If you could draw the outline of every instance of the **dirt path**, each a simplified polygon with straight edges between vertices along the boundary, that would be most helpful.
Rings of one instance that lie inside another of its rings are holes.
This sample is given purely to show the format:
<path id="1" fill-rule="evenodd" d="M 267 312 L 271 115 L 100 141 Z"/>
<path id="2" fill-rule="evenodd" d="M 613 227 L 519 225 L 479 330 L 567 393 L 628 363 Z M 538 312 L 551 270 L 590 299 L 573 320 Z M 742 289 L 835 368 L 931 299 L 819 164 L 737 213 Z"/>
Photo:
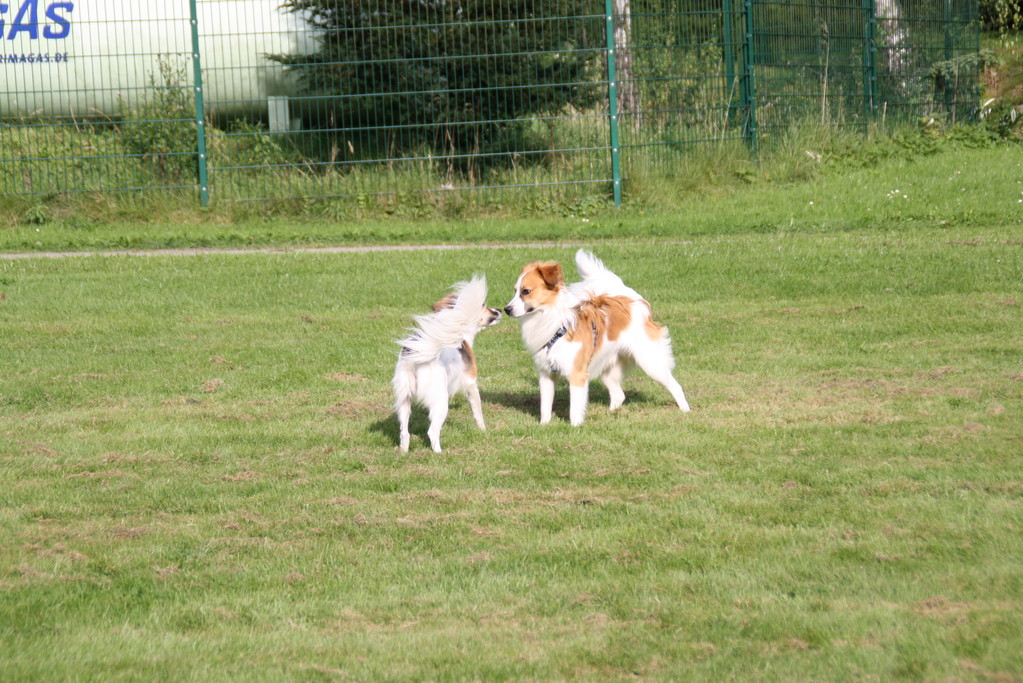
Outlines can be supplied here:
<path id="1" fill-rule="evenodd" d="M 440 245 L 380 245 L 358 246 L 230 248 L 177 248 L 160 249 L 76 251 L 60 252 L 50 251 L 15 253 L 0 253 L 0 260 L 51 259 L 92 257 L 97 256 L 191 256 L 214 255 L 278 254 L 299 253 L 308 254 L 357 253 L 403 251 L 483 249 L 524 248 L 551 247 L 551 243 L 517 243 L 513 244 L 462 244 Z M 558 246 L 571 246 L 560 243 Z"/>

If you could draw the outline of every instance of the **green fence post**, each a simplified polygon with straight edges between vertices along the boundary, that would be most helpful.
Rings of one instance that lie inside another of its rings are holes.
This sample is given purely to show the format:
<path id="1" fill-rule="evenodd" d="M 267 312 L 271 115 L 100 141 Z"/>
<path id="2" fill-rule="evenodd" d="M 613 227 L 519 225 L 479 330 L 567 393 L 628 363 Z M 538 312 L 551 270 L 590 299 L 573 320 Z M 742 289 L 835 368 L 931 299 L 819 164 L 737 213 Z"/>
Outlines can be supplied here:
<path id="1" fill-rule="evenodd" d="M 757 156 L 757 128 L 755 82 L 754 23 L 753 8 L 754 0 L 744 0 L 743 4 L 745 36 L 743 54 L 743 85 L 742 89 L 743 107 L 746 112 L 743 134 L 755 157 Z"/>
<path id="2" fill-rule="evenodd" d="M 606 28 L 607 54 L 607 67 L 609 110 L 610 140 L 614 206 L 619 207 L 621 203 L 622 190 L 621 185 L 617 89 L 615 65 L 615 46 L 613 0 L 605 0 Z"/>
<path id="3" fill-rule="evenodd" d="M 208 177 L 205 124 L 199 31 L 196 0 L 189 0 L 191 28 L 193 73 L 193 84 L 195 95 L 195 113 L 197 129 L 197 144 L 198 178 L 200 193 L 200 202 L 202 207 L 207 207 L 209 202 Z"/>
<path id="4" fill-rule="evenodd" d="M 876 119 L 877 107 L 876 37 L 876 5 L 875 0 L 863 0 L 864 17 L 863 70 L 863 79 L 865 126 Z"/>

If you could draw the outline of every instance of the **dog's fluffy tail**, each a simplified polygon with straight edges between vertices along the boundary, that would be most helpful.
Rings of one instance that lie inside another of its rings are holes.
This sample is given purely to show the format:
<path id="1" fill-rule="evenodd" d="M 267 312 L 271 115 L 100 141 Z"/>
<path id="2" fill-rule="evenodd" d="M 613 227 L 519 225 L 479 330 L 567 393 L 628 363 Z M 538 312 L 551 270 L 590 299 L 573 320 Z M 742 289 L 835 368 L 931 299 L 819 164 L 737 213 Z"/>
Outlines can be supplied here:
<path id="1" fill-rule="evenodd" d="M 397 342 L 403 347 L 401 358 L 413 363 L 425 363 L 436 359 L 444 348 L 460 348 L 467 334 L 475 332 L 479 326 L 483 315 L 487 293 L 486 277 L 476 275 L 468 282 L 457 283 L 454 288 L 453 303 L 433 313 L 416 316 L 417 329 L 409 336 Z"/>
<path id="2" fill-rule="evenodd" d="M 576 265 L 582 281 L 572 286 L 578 296 L 584 299 L 600 295 L 618 296 L 623 295 L 638 300 L 643 300 L 642 296 L 623 282 L 620 277 L 606 267 L 602 261 L 589 252 L 583 249 L 578 249 L 575 258 Z"/>

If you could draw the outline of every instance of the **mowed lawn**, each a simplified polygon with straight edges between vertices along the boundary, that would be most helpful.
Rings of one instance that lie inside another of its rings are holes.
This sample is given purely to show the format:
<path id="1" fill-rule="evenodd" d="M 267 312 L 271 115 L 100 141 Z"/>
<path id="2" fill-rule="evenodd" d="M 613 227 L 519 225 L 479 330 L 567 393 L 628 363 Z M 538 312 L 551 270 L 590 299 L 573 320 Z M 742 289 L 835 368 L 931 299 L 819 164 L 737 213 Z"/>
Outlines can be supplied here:
<path id="1" fill-rule="evenodd" d="M 540 258 L 559 258 L 574 277 L 571 246 L 378 252 L 40 258 L 0 261 L 0 681 L 596 679 L 1020 681 L 1023 677 L 1023 245 L 1017 226 L 962 229 L 926 228 L 846 233 L 709 236 L 675 243 L 592 243 L 595 253 L 651 302 L 656 319 L 670 328 L 692 414 L 681 414 L 661 386 L 636 373 L 626 381 L 626 406 L 609 414 L 604 388 L 595 384 L 585 425 L 567 425 L 567 390 L 560 386 L 554 425 L 539 426 L 536 379 L 515 320 L 505 319 L 476 339 L 487 432 L 476 431 L 464 398 L 454 400 L 440 455 L 428 450 L 422 411 L 414 412 L 412 452 L 399 453 L 389 385 L 399 336 L 455 282 L 481 271 L 490 279 L 491 305 L 504 306 L 522 264 Z"/>

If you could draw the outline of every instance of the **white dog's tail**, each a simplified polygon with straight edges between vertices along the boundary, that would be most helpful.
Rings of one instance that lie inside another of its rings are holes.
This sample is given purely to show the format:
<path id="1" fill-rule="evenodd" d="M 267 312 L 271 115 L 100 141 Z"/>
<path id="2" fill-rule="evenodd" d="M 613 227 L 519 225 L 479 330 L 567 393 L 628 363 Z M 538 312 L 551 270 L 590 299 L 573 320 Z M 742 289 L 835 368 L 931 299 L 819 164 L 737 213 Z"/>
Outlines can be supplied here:
<path id="1" fill-rule="evenodd" d="M 575 258 L 576 265 L 582 281 L 571 286 L 579 298 L 589 298 L 596 295 L 627 296 L 636 300 L 641 300 L 645 298 L 624 283 L 621 278 L 607 268 L 602 261 L 589 252 L 583 249 L 578 249 Z"/>
<path id="2" fill-rule="evenodd" d="M 478 329 L 484 313 L 487 293 L 486 277 L 476 275 L 469 282 L 457 283 L 452 296 L 452 303 L 432 313 L 414 317 L 418 327 L 410 336 L 397 342 L 402 346 L 401 358 L 414 363 L 429 362 L 437 358 L 444 348 L 459 348 L 467 335 L 472 336 Z"/>

